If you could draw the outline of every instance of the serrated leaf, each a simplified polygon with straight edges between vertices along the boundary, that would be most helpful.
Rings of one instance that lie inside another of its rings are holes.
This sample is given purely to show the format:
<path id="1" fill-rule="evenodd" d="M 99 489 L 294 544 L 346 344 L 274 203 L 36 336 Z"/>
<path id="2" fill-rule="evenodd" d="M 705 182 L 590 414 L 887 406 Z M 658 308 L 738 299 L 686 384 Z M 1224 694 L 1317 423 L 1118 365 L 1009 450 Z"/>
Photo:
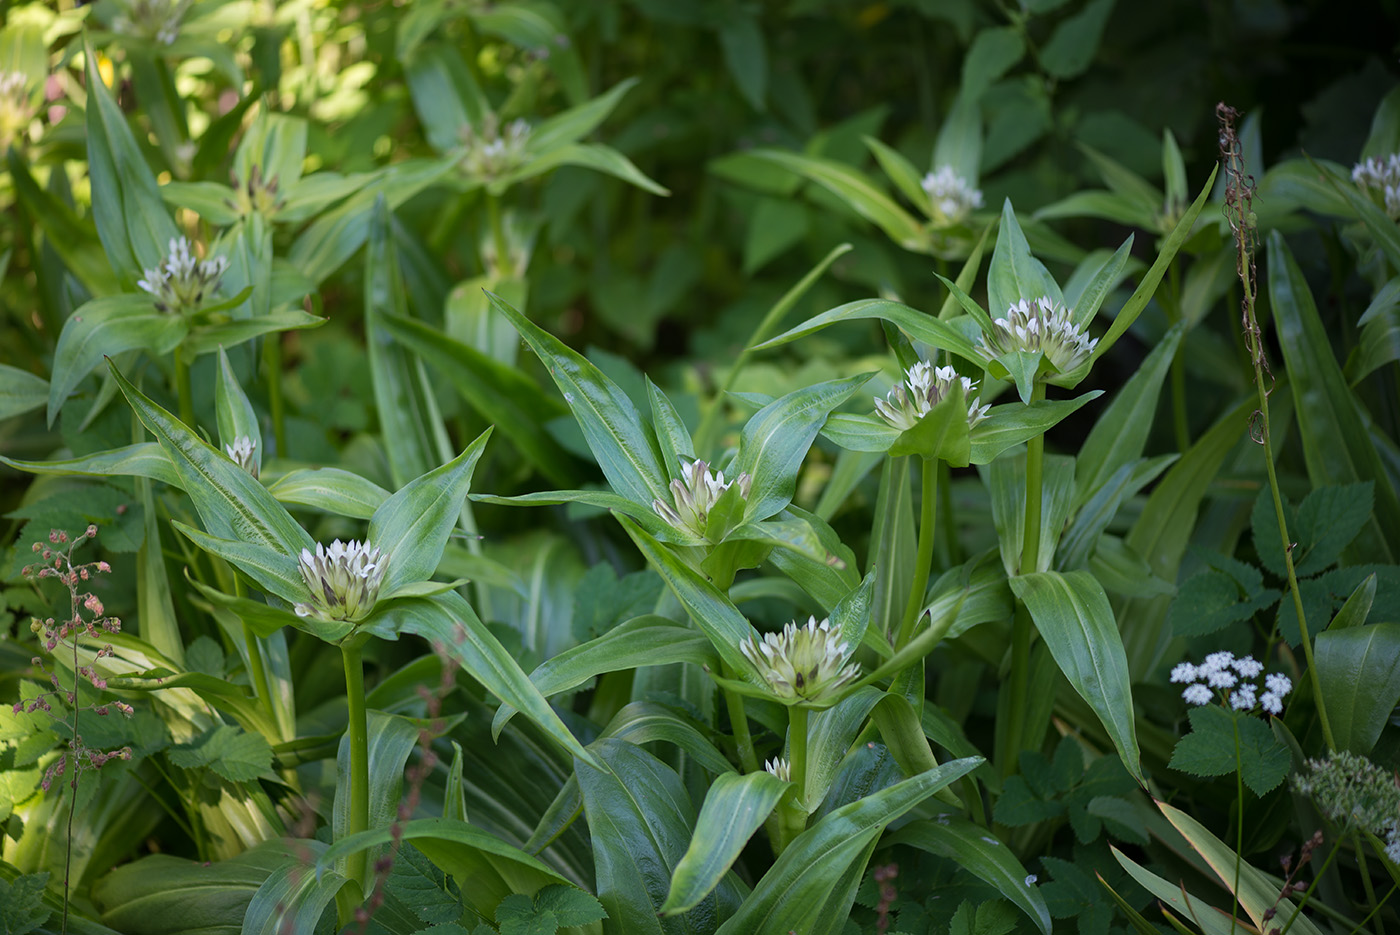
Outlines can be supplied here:
<path id="1" fill-rule="evenodd" d="M 52 910 L 44 904 L 43 897 L 50 874 L 43 872 L 17 876 L 13 882 L 0 878 L 0 935 L 27 935 L 42 926 L 52 914 Z"/>
<path id="2" fill-rule="evenodd" d="M 174 765 L 187 769 L 210 768 L 224 778 L 236 782 L 249 782 L 271 771 L 272 751 L 266 739 L 260 734 L 246 732 L 236 727 L 223 724 L 195 742 L 170 748 L 166 755 Z"/>

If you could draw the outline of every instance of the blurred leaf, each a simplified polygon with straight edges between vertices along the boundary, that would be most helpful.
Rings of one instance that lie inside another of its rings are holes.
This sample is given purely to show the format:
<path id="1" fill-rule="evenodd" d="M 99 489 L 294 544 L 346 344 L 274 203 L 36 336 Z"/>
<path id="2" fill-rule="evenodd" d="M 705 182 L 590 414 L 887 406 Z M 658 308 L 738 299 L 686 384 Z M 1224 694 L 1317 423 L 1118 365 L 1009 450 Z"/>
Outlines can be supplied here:
<path id="1" fill-rule="evenodd" d="M 970 101 L 976 101 L 998 79 L 1019 62 L 1025 53 L 1024 41 L 1019 31 L 1011 26 L 984 28 L 977 33 L 963 61 L 960 94 Z"/>
<path id="2" fill-rule="evenodd" d="M 755 17 L 745 12 L 726 17 L 719 30 L 719 38 L 727 69 L 733 77 L 745 99 L 757 111 L 765 111 L 768 76 L 768 68 L 766 48 L 762 31 Z"/>
<path id="3" fill-rule="evenodd" d="M 49 382 L 29 371 L 0 363 L 0 420 L 4 420 L 31 410 L 45 404 L 49 397 Z"/>
<path id="4" fill-rule="evenodd" d="M 167 755 L 172 764 L 185 769 L 209 768 L 225 778 L 237 782 L 249 782 L 269 773 L 272 765 L 272 751 L 266 739 L 259 734 L 246 732 L 235 727 L 225 725 L 217 727 L 194 742 L 170 748 Z"/>
<path id="5" fill-rule="evenodd" d="M 1314 656 L 1320 687 L 1338 747 L 1365 756 L 1371 753 L 1400 698 L 1400 623 L 1378 623 L 1369 625 L 1327 630 L 1316 635 Z"/>

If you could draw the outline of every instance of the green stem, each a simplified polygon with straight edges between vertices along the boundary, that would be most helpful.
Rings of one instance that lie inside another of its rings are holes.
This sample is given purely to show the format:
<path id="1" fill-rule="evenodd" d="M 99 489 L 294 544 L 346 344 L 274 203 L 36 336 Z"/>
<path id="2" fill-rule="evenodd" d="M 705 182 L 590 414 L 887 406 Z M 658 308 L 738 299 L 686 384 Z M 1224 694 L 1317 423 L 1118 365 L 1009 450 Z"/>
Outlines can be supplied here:
<path id="1" fill-rule="evenodd" d="M 1170 366 L 1173 407 L 1173 423 L 1177 449 L 1185 452 L 1191 444 L 1186 404 L 1186 383 L 1183 351 L 1179 346 Z"/>
<path id="2" fill-rule="evenodd" d="M 274 333 L 266 338 L 263 347 L 263 363 L 264 375 L 268 385 L 269 405 L 273 430 L 276 456 L 283 458 L 288 456 L 286 448 L 284 404 L 281 383 L 282 361 L 282 349 L 280 335 Z"/>
<path id="3" fill-rule="evenodd" d="M 1237 913 L 1240 902 L 1238 896 L 1243 844 L 1244 824 L 1243 812 L 1244 806 L 1241 753 L 1238 716 L 1232 717 L 1235 746 L 1237 794 L 1237 820 L 1236 824 L 1237 838 L 1235 853 L 1234 877 L 1231 892 L 1235 898 L 1232 903 L 1231 922 L 1231 935 L 1235 930 L 1237 922 Z"/>
<path id="4" fill-rule="evenodd" d="M 1359 874 L 1368 905 L 1376 906 L 1375 892 L 1370 877 L 1365 854 L 1366 845 L 1363 841 L 1359 830 L 1353 829 L 1353 838 Z M 1377 935 L 1384 935 L 1383 929 L 1376 925 Z"/>
<path id="5" fill-rule="evenodd" d="M 178 410 L 181 421 L 189 428 L 195 425 L 189 364 L 183 347 L 176 347 L 174 354 L 175 378 L 178 401 Z"/>
<path id="6" fill-rule="evenodd" d="M 760 767 L 757 758 L 747 718 L 743 696 L 727 689 L 722 689 L 735 740 L 736 751 L 743 769 L 746 774 L 758 771 Z M 733 673 L 724 665 L 723 670 L 726 678 L 734 678 Z"/>
<path id="7" fill-rule="evenodd" d="M 496 254 L 496 274 L 498 278 L 503 279 L 510 278 L 513 274 L 511 260 L 501 210 L 499 197 L 488 192 L 485 196 L 493 243 Z"/>
<path id="8" fill-rule="evenodd" d="M 349 784 L 350 804 L 345 836 L 369 829 L 369 775 L 367 729 L 362 653 L 363 639 L 353 636 L 341 645 L 344 668 L 348 711 L 347 733 L 349 738 L 350 765 L 348 778 Z M 368 893 L 368 851 L 361 851 L 346 858 L 346 877 L 358 882 L 362 893 Z"/>
<path id="9" fill-rule="evenodd" d="M 1027 441 L 1026 468 L 1026 488 L 1022 551 L 1019 574 L 1029 574 L 1037 571 L 1042 523 L 1044 436 L 1038 435 Z M 1045 399 L 1045 384 L 1036 381 L 1032 393 L 1031 404 Z"/>
<path id="10" fill-rule="evenodd" d="M 805 828 L 807 818 L 805 780 L 807 767 L 808 710 L 800 706 L 794 705 L 789 707 L 789 760 L 790 778 L 793 784 L 792 795 L 785 798 L 780 806 L 781 811 L 779 852 L 785 849 Z"/>
<path id="11" fill-rule="evenodd" d="M 249 662 L 249 672 L 257 696 L 267 711 L 273 723 L 280 725 L 271 690 L 265 662 L 258 637 L 245 621 L 243 625 L 243 634 Z M 243 581 L 235 574 L 234 585 L 234 593 L 236 597 L 243 597 Z M 284 741 L 291 737 L 282 737 Z"/>
<path id="12" fill-rule="evenodd" d="M 921 495 L 918 540 L 913 578 L 895 648 L 903 647 L 911 638 L 921 613 L 931 571 L 936 530 L 936 514 L 938 502 L 937 484 L 939 464 L 938 460 L 922 459 L 921 464 Z"/>

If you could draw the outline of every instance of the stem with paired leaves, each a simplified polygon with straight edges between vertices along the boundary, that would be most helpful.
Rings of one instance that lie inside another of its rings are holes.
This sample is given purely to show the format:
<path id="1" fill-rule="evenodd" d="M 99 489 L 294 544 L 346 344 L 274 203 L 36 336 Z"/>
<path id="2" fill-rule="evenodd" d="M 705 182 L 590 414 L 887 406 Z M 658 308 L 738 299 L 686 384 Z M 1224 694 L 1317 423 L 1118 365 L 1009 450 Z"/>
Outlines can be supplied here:
<path id="1" fill-rule="evenodd" d="M 344 668 L 348 708 L 347 734 L 349 741 L 349 809 L 345 835 L 349 836 L 369 829 L 369 780 L 367 718 L 365 702 L 362 649 L 365 640 L 363 636 L 352 635 L 341 646 Z M 346 858 L 347 877 L 357 882 L 363 894 L 368 885 L 368 851 L 362 850 Z"/>

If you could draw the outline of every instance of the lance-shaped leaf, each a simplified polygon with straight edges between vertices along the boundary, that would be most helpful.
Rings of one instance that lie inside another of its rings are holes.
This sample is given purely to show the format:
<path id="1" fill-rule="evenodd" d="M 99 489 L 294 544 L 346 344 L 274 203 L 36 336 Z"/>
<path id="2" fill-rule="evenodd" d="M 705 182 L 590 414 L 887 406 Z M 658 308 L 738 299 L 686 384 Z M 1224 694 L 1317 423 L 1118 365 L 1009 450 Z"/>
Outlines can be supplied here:
<path id="1" fill-rule="evenodd" d="M 404 768 L 410 755 L 419 742 L 419 727 L 406 717 L 369 709 L 366 719 L 369 786 L 368 793 L 368 828 L 363 830 L 386 829 L 396 820 L 403 792 Z M 348 731 L 342 735 L 337 756 L 337 771 L 341 779 L 337 784 L 332 811 L 332 838 L 337 842 L 346 839 L 351 823 L 351 783 L 345 780 L 351 775 L 350 754 L 350 736 Z M 345 874 L 347 867 L 343 862 L 335 868 Z"/>
<path id="2" fill-rule="evenodd" d="M 758 639 L 751 625 L 720 591 L 629 519 L 618 515 L 618 520 L 642 553 L 672 589 L 698 627 L 705 633 L 725 664 L 736 672 L 753 672 L 753 667 L 739 649 L 739 643 L 751 637 Z"/>
<path id="3" fill-rule="evenodd" d="M 488 292 L 490 303 L 512 323 L 546 366 L 582 429 L 589 447 L 614 490 L 636 503 L 650 505 L 655 499 L 670 502 L 667 474 L 657 442 L 650 427 L 644 424 L 636 407 L 624 392 L 588 360 L 533 323 L 497 296 Z"/>
<path id="4" fill-rule="evenodd" d="M 1063 306 L 1063 295 L 1059 286 L 1042 263 L 1033 256 L 1008 198 L 1004 202 L 997 240 L 990 263 L 987 282 L 989 312 L 994 317 L 1004 317 L 1009 308 L 1021 301 L 1032 302 L 1041 297 L 1048 297 Z"/>
<path id="5" fill-rule="evenodd" d="M 868 373 L 853 377 L 820 383 L 791 392 L 765 406 L 748 420 L 741 433 L 739 451 L 732 468 L 733 477 L 747 472 L 752 478 L 745 518 L 749 521 L 763 520 L 779 512 L 790 503 L 796 489 L 797 473 L 815 437 L 831 411 L 847 399 L 870 378 Z"/>
<path id="6" fill-rule="evenodd" d="M 242 570 L 266 590 L 290 603 L 306 602 L 310 595 L 298 569 L 298 562 L 294 556 L 255 542 L 213 536 L 173 519 L 171 524 L 197 546 L 228 561 Z M 353 624 L 345 623 L 346 627 L 353 628 Z"/>
<path id="7" fill-rule="evenodd" d="M 985 829 L 961 817 L 950 815 L 936 821 L 923 821 L 911 823 L 890 836 L 885 843 L 910 845 L 949 859 L 993 886 L 1025 912 L 1042 932 L 1049 935 L 1053 923 L 1043 895 L 1030 883 L 1025 869 L 1008 846 L 994 838 L 989 838 Z"/>
<path id="8" fill-rule="evenodd" d="M 1040 572 L 1010 578 L 1012 590 L 1030 612 L 1038 630 L 1062 672 L 1099 717 L 1129 772 L 1143 785 L 1127 660 L 1113 612 L 1102 586 L 1086 571 L 1066 573 Z"/>
<path id="9" fill-rule="evenodd" d="M 154 434 L 166 452 L 210 535 L 254 545 L 291 557 L 314 544 L 311 538 L 266 489 L 225 455 L 211 447 L 168 412 L 148 399 L 109 363 L 114 379 L 146 428 Z"/>
<path id="10" fill-rule="evenodd" d="M 966 758 L 946 763 L 835 810 L 796 837 L 760 881 L 737 913 L 718 929 L 719 935 L 785 935 L 790 931 L 810 932 L 824 916 L 844 920 L 869 851 L 887 824 L 977 766 L 982 758 Z"/>
<path id="11" fill-rule="evenodd" d="M 843 305 L 815 316 L 804 323 L 757 346 L 754 350 L 765 350 L 782 345 L 840 322 L 867 319 L 876 319 L 890 322 L 915 339 L 981 365 L 988 359 L 984 353 L 976 349 L 965 333 L 950 321 L 944 321 L 900 303 L 884 299 L 865 299 Z"/>
<path id="12" fill-rule="evenodd" d="M 219 371 L 215 387 L 215 409 L 221 444 L 227 448 L 234 445 L 238 438 L 248 438 L 252 445 L 252 457 L 256 475 L 260 471 L 263 451 L 261 432 L 256 415 L 234 372 L 226 351 L 220 346 L 218 367 Z"/>
<path id="13" fill-rule="evenodd" d="M 37 375 L 13 366 L 0 364 L 0 420 L 4 420 L 39 407 L 45 403 L 49 395 L 49 382 Z"/>
<path id="14" fill-rule="evenodd" d="M 450 533 L 458 519 L 469 488 L 473 471 L 491 433 L 489 427 L 454 460 L 411 481 L 377 508 L 369 522 L 369 541 L 388 557 L 388 566 L 382 586 L 384 598 L 392 597 L 395 590 L 406 584 L 426 580 L 436 569 Z"/>
<path id="15" fill-rule="evenodd" d="M 297 468 L 279 477 L 268 485 L 269 492 L 281 502 L 302 505 L 339 515 L 360 519 L 369 519 L 391 495 L 387 490 L 353 472 L 338 468 Z"/>
<path id="16" fill-rule="evenodd" d="M 648 177 L 620 152 L 610 147 L 600 144 L 567 143 L 531 159 L 520 168 L 487 184 L 488 192 L 498 196 L 514 184 L 567 165 L 591 169 L 610 175 L 657 195 L 668 196 L 670 191 Z"/>
<path id="17" fill-rule="evenodd" d="M 159 312 L 154 306 L 149 295 L 117 295 L 94 299 L 80 306 L 65 323 L 55 350 L 52 379 L 49 386 L 47 418 L 51 425 L 71 392 L 105 357 L 140 348 L 156 356 L 167 354 L 180 344 L 188 332 L 188 322 L 181 316 Z"/>
<path id="18" fill-rule="evenodd" d="M 98 476 L 130 476 L 150 478 L 177 488 L 181 487 L 181 481 L 170 459 L 158 443 L 144 442 L 75 458 L 52 461 L 30 461 L 10 458 L 0 455 L 0 462 L 22 471 L 37 474 Z"/>
<path id="19" fill-rule="evenodd" d="M 683 913 L 698 905 L 721 881 L 758 827 L 766 820 L 791 783 L 781 780 L 765 771 L 742 775 L 732 772 L 723 773 L 710 786 L 696 822 L 696 831 L 684 855 L 673 871 L 669 893 L 659 911 L 663 916 Z"/>
<path id="20" fill-rule="evenodd" d="M 1400 623 L 1378 623 L 1339 629 L 1334 625 L 1316 637 L 1315 658 L 1319 681 L 1338 748 L 1368 756 L 1373 749 L 1400 697 Z"/>
<path id="21" fill-rule="evenodd" d="M 289 858 L 270 874 L 249 903 L 242 925 L 244 935 L 279 935 L 286 932 L 312 932 L 317 929 L 319 920 L 334 899 L 337 891 L 348 882 L 340 873 L 330 870 L 320 873 L 310 872 L 300 854 Z M 296 843 L 306 849 L 306 858 L 322 857 L 329 846 L 320 841 L 301 840 Z"/>

